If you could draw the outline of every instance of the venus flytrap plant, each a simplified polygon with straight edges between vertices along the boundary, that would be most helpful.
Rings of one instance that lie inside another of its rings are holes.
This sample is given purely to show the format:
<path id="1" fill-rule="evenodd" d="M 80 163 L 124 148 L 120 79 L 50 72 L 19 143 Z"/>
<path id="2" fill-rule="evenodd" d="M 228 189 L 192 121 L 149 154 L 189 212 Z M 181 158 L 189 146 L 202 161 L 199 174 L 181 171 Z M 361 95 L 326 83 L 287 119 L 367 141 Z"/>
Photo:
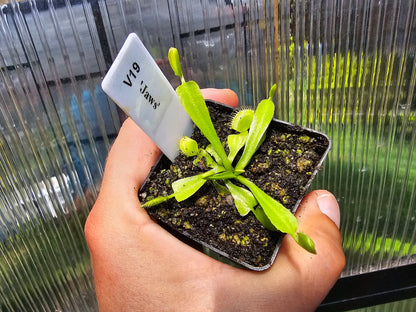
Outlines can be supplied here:
<path id="1" fill-rule="evenodd" d="M 225 169 L 229 170 L 232 169 L 231 163 L 227 157 L 224 149 L 211 120 L 207 106 L 197 83 L 193 81 L 185 81 L 180 64 L 178 51 L 174 48 L 170 48 L 168 55 L 169 61 L 175 74 L 180 77 L 182 84 L 175 90 L 183 107 L 197 127 L 201 130 L 202 134 L 207 138 L 223 162 Z"/>
<path id="2" fill-rule="evenodd" d="M 205 149 L 199 147 L 196 141 L 187 137 L 183 138 L 180 143 L 180 149 L 187 157 L 194 157 L 194 165 L 203 160 L 210 170 L 197 175 L 180 179 L 172 183 L 173 194 L 156 198 L 146 202 L 143 206 L 148 207 L 154 206 L 174 197 L 178 201 L 183 201 L 195 194 L 207 181 L 211 181 L 220 192 L 226 192 L 232 195 L 236 207 L 240 215 L 244 216 L 251 212 L 268 230 L 279 231 L 290 234 L 297 242 L 301 246 L 310 252 L 315 253 L 314 242 L 305 234 L 297 231 L 298 225 L 296 217 L 279 202 L 271 197 L 244 176 L 245 167 L 250 163 L 251 159 L 261 145 L 265 138 L 267 129 L 274 115 L 274 104 L 272 100 L 277 86 L 273 85 L 269 93 L 269 98 L 261 101 L 255 111 L 247 109 L 239 111 L 233 118 L 230 127 L 238 133 L 229 135 L 227 141 L 229 151 L 227 155 L 214 127 L 207 107 L 198 85 L 192 81 L 185 81 L 183 76 L 178 53 L 176 49 L 172 48 L 169 51 L 169 61 L 176 75 L 180 77 L 182 83 L 176 90 L 181 103 L 187 113 L 210 143 Z M 236 160 L 237 154 L 243 149 L 240 158 Z M 234 184 L 232 180 L 238 182 L 241 186 Z M 233 168 L 234 159 L 237 163 Z"/>

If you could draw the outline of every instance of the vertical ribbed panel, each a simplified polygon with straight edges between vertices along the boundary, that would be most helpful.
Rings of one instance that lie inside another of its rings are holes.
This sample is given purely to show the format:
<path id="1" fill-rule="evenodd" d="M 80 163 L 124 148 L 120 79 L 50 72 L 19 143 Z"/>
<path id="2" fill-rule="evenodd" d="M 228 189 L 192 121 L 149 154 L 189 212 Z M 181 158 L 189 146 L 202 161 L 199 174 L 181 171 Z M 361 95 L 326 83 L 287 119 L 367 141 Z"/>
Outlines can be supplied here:
<path id="1" fill-rule="evenodd" d="M 0 16 L 0 65 L 1 69 L 0 84 L 0 273 L 1 307 L 8 311 L 54 311 L 58 310 L 79 311 L 96 310 L 88 253 L 83 234 L 83 225 L 97 193 L 107 152 L 119 126 L 119 118 L 114 108 L 110 107 L 99 85 L 106 70 L 89 4 L 85 2 L 72 6 L 68 1 L 64 7 L 61 3 L 28 1 L 23 4 L 13 2 L 3 7 Z"/>
<path id="2" fill-rule="evenodd" d="M 416 1 L 382 0 L 225 1 L 129 0 L 31 0 L 18 3 L 14 0 L 2 7 L 0 18 L 0 308 L 9 311 L 81 311 L 96 310 L 90 264 L 83 234 L 83 224 L 98 192 L 108 150 L 120 127 L 118 111 L 101 90 L 100 83 L 128 34 L 135 31 L 173 84 L 178 83 L 167 63 L 167 52 L 170 46 L 177 47 L 182 58 L 187 79 L 194 79 L 203 87 L 231 88 L 236 91 L 243 106 L 253 106 L 266 96 L 271 85 L 277 82 L 276 117 L 325 132 L 332 138 L 333 148 L 313 187 L 330 189 L 337 197 L 342 211 L 341 229 L 347 265 L 343 275 L 351 275 L 414 262 L 416 250 L 416 154 L 415 150 L 416 138 Z M 394 309 L 412 310 L 415 302 L 395 303 Z"/>
<path id="3" fill-rule="evenodd" d="M 282 119 L 326 132 L 333 139 L 333 148 L 323 169 L 313 187 L 328 188 L 338 197 L 342 212 L 342 231 L 347 259 L 346 275 L 389 267 L 412 262 L 415 254 L 415 204 L 414 197 L 416 178 L 414 146 L 416 133 L 415 116 L 415 49 L 416 45 L 415 24 L 415 1 L 290 1 L 280 0 L 277 6 L 278 36 L 269 46 L 275 46 L 280 58 L 275 59 L 280 94 L 277 115 Z M 251 76 L 256 77 L 260 71 L 256 69 Z M 250 45 L 264 46 L 261 41 Z M 266 52 L 262 58 L 268 59 Z M 262 79 L 268 81 L 265 74 Z"/>

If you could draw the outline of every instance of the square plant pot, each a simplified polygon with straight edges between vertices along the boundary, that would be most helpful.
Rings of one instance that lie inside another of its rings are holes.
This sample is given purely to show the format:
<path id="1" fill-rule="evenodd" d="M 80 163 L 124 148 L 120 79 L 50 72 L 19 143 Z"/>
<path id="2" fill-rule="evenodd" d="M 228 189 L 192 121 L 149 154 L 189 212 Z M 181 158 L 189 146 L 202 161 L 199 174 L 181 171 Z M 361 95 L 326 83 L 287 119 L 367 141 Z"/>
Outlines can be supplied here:
<path id="1" fill-rule="evenodd" d="M 240 216 L 234 204 L 233 197 L 225 192 L 225 188 L 217 183 L 207 183 L 192 196 L 179 203 L 173 198 L 156 206 L 146 208 L 150 216 L 163 227 L 181 240 L 215 258 L 232 265 L 258 271 L 265 270 L 272 265 L 282 241 L 284 233 L 266 230 L 251 212 L 245 216 Z M 246 168 L 243 174 L 269 195 L 280 202 L 294 214 L 309 186 L 319 170 L 330 149 L 331 141 L 325 134 L 275 119 L 274 118 L 268 128 L 266 138 Z M 160 196 L 166 196 L 172 193 L 171 185 L 173 181 L 207 171 L 203 161 L 193 165 L 193 158 L 180 154 L 172 164 L 163 154 L 153 168 L 139 192 L 139 198 L 141 202 Z M 222 142 L 226 141 L 226 137 L 233 132 L 229 126 L 235 110 L 223 104 L 206 101 L 213 123 Z M 202 148 L 210 144 L 196 127 L 192 136 Z"/>

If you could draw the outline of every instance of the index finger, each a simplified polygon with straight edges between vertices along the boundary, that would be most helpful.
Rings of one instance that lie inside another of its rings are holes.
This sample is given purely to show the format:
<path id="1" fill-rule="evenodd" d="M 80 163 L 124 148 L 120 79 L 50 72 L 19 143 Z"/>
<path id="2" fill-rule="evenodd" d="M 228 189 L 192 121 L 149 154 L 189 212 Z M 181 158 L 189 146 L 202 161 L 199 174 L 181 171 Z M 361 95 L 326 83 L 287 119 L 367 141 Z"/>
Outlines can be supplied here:
<path id="1" fill-rule="evenodd" d="M 156 145 L 145 133 L 142 129 L 129 118 L 123 124 L 117 137 L 109 153 L 104 173 L 102 188 L 110 187 L 120 189 L 136 189 L 142 185 L 153 165 L 155 164 L 161 153 L 159 148 Z"/>
<path id="2" fill-rule="evenodd" d="M 233 90 L 229 89 L 222 89 L 208 88 L 204 88 L 206 89 L 201 89 L 202 94 L 205 100 L 211 100 L 225 104 L 226 104 L 232 107 L 238 107 L 238 97 L 236 93 Z"/>

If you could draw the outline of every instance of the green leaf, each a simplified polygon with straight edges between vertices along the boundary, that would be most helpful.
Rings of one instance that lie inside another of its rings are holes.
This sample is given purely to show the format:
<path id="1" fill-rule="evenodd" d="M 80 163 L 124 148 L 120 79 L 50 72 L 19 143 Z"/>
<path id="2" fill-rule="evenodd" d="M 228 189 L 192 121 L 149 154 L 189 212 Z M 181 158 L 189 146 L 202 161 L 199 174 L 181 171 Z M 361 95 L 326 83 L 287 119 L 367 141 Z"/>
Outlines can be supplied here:
<path id="1" fill-rule="evenodd" d="M 214 157 L 215 161 L 220 165 L 222 165 L 222 160 L 216 151 L 213 147 L 212 144 L 209 144 L 205 149 L 206 152 L 213 157 Z"/>
<path id="2" fill-rule="evenodd" d="M 206 165 L 211 168 L 214 168 L 219 165 L 212 159 L 211 155 L 204 150 L 205 149 L 200 149 L 199 151 L 198 158 L 197 156 L 193 162 L 194 166 L 195 165 L 204 157 L 205 159 Z"/>
<path id="3" fill-rule="evenodd" d="M 226 179 L 225 184 L 230 192 L 234 199 L 234 203 L 240 215 L 243 216 L 247 215 L 250 211 L 254 211 L 254 207 L 258 204 L 252 193 L 245 189 L 235 185 L 231 182 L 227 180 Z"/>
<path id="4" fill-rule="evenodd" d="M 306 250 L 314 254 L 316 254 L 315 245 L 311 238 L 306 235 L 306 234 L 302 232 L 297 232 L 293 237 L 298 244 Z"/>
<path id="5" fill-rule="evenodd" d="M 277 85 L 276 84 L 272 85 L 272 86 L 269 92 L 269 98 L 267 99 L 272 100 L 273 97 L 277 88 Z"/>
<path id="6" fill-rule="evenodd" d="M 276 227 L 274 226 L 264 212 L 263 208 L 260 205 L 256 207 L 256 208 L 253 212 L 256 217 L 265 228 L 271 231 L 277 231 Z"/>
<path id="7" fill-rule="evenodd" d="M 151 200 L 147 201 L 146 203 L 142 204 L 142 207 L 147 208 L 155 206 L 160 204 L 173 197 L 175 195 L 173 194 L 166 196 L 160 196 Z"/>
<path id="8" fill-rule="evenodd" d="M 200 129 L 202 133 L 209 141 L 221 159 L 225 168 L 230 169 L 232 168 L 231 163 L 227 157 L 223 146 L 218 136 L 214 127 L 207 107 L 204 99 L 198 85 L 193 81 L 181 83 L 181 85 L 175 90 L 185 110 L 198 128 Z"/>
<path id="9" fill-rule="evenodd" d="M 193 176 L 188 177 L 178 180 L 174 181 L 172 184 L 172 188 L 174 192 L 175 199 L 179 202 L 184 200 L 190 197 L 204 185 L 207 180 L 207 178 L 217 173 L 224 171 L 224 167 L 216 165 L 213 169 L 206 172 Z"/>
<path id="10" fill-rule="evenodd" d="M 249 131 L 248 137 L 246 142 L 244 151 L 235 168 L 237 170 L 245 168 L 258 148 L 261 144 L 264 136 L 269 125 L 274 115 L 274 103 L 269 99 L 265 99 L 260 102 L 254 114 L 253 121 Z"/>
<path id="11" fill-rule="evenodd" d="M 174 194 L 175 198 L 178 202 L 182 201 L 190 197 L 204 185 L 206 181 L 206 179 L 204 179 L 203 174 L 198 174 L 200 175 L 197 175 L 181 179 L 173 182 L 172 185 L 172 189 L 174 190 Z"/>
<path id="12" fill-rule="evenodd" d="M 227 171 L 208 176 L 207 179 L 210 180 L 225 180 L 232 179 L 236 177 L 241 173 L 236 173 L 233 171 L 228 171 L 227 169 Z"/>
<path id="13" fill-rule="evenodd" d="M 241 176 L 237 176 L 236 179 L 238 181 L 249 188 L 260 205 L 263 209 L 265 214 L 276 229 L 282 232 L 291 234 L 292 236 L 295 235 L 298 227 L 298 222 L 295 216 L 287 209 L 280 203 L 268 195 L 258 187 L 252 182 L 245 178 Z"/>
<path id="14" fill-rule="evenodd" d="M 210 170 L 204 173 L 202 173 L 202 177 L 205 179 L 206 179 L 213 175 L 226 171 L 224 167 L 220 165 L 216 165 Z"/>
<path id="15" fill-rule="evenodd" d="M 182 82 L 184 82 L 184 79 L 182 70 L 180 62 L 178 50 L 177 49 L 172 47 L 172 48 L 169 49 L 168 56 L 169 62 L 176 76 L 180 77 Z"/>
<path id="16" fill-rule="evenodd" d="M 224 186 L 215 180 L 210 181 L 212 182 L 218 193 L 222 195 L 226 194 L 230 194 L 230 191 Z"/>
<path id="17" fill-rule="evenodd" d="M 248 136 L 248 131 L 245 131 L 238 134 L 229 135 L 227 138 L 227 143 L 230 151 L 228 157 L 230 160 L 232 162 L 237 154 L 240 150 L 242 148 L 243 148 Z"/>

